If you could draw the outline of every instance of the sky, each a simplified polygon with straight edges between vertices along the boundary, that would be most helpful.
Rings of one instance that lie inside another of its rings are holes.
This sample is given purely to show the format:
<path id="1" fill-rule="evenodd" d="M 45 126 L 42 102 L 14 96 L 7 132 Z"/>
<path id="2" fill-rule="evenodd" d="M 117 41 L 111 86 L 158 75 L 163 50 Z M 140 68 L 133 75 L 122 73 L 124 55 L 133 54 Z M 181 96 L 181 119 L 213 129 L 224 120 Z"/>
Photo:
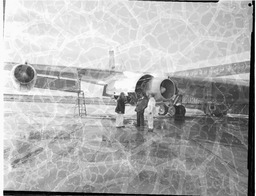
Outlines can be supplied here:
<path id="1" fill-rule="evenodd" d="M 5 62 L 16 62 L 21 63 L 25 61 L 37 64 L 60 65 L 87 68 L 109 69 L 109 50 L 115 50 L 115 61 L 117 69 L 131 71 L 147 71 L 170 72 L 199 67 L 209 63 L 220 64 L 228 61 L 237 62 L 250 59 L 250 34 L 252 30 L 252 7 L 248 6 L 249 1 L 221 1 L 217 3 L 198 3 L 127 1 L 121 0 L 117 1 L 109 0 L 103 1 L 55 0 L 51 1 L 41 0 L 14 0 L 6 2 L 5 25 L 4 34 Z"/>

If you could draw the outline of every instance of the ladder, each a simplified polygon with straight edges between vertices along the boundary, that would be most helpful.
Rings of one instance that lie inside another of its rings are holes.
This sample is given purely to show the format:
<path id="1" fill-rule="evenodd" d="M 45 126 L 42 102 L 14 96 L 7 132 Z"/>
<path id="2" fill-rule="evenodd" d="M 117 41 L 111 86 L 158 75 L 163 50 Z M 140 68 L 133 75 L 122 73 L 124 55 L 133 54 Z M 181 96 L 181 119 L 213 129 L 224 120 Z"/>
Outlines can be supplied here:
<path id="1" fill-rule="evenodd" d="M 84 92 L 80 90 L 79 92 L 78 90 L 78 95 L 77 102 L 79 115 L 80 117 L 85 116 L 87 115 L 86 111 L 86 107 L 85 102 Z"/>

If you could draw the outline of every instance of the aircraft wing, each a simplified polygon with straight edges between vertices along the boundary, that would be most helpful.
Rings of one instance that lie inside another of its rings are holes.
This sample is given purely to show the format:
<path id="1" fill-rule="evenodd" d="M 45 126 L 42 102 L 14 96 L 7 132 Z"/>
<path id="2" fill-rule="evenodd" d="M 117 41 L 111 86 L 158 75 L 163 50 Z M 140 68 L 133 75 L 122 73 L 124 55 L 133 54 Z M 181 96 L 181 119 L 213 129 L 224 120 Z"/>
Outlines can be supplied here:
<path id="1" fill-rule="evenodd" d="M 111 70 L 104 70 L 85 68 L 81 68 L 62 66 L 58 66 L 38 64 L 31 64 L 35 71 L 37 76 L 34 86 L 36 88 L 64 91 L 69 92 L 79 92 L 79 80 L 84 81 L 82 82 L 90 83 L 98 85 L 105 85 L 110 79 L 123 73 Z M 9 73 L 19 64 L 11 62 L 4 63 L 4 71 Z M 11 82 L 7 82 L 7 87 L 11 87 Z"/>

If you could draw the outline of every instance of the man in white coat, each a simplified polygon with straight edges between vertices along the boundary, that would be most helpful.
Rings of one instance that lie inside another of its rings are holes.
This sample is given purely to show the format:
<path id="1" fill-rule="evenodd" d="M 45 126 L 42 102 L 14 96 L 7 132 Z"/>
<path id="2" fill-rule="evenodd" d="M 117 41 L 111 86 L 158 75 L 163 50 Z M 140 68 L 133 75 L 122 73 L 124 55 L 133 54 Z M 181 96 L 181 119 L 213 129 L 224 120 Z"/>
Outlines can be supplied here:
<path id="1" fill-rule="evenodd" d="M 156 96 L 152 93 L 149 94 L 148 109 L 148 126 L 149 130 L 147 131 L 152 132 L 153 132 L 154 127 L 153 124 L 154 119 L 153 118 L 156 111 L 156 107 L 155 106 L 156 102 L 154 96 Z"/>

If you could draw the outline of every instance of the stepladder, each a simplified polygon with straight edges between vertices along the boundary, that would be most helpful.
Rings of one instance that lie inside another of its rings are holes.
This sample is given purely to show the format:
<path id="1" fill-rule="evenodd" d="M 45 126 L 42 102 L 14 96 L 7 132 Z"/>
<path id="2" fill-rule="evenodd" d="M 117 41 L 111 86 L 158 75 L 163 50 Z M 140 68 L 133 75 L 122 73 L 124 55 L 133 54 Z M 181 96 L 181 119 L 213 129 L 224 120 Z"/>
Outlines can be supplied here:
<path id="1" fill-rule="evenodd" d="M 78 113 L 80 117 L 85 116 L 87 115 L 86 108 L 84 93 L 83 91 L 79 91 L 78 93 L 77 104 L 78 109 Z"/>

